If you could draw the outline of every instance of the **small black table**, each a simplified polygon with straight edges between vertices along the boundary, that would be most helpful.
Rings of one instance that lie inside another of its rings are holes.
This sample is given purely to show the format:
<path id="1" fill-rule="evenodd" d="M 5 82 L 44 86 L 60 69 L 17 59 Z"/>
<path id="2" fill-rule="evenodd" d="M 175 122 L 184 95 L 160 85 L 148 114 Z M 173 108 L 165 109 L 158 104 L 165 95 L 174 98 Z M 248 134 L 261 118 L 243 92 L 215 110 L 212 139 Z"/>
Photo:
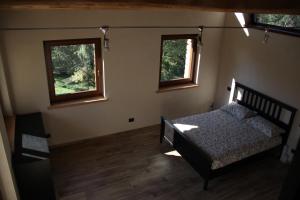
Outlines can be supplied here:
<path id="1" fill-rule="evenodd" d="M 29 157 L 23 156 L 24 152 L 25 153 L 42 157 L 49 157 L 49 153 L 37 152 L 33 151 L 29 149 L 24 149 L 22 146 L 22 135 L 25 134 L 44 138 L 48 138 L 50 136 L 45 133 L 45 130 L 43 122 L 42 113 L 38 112 L 37 113 L 33 113 L 21 115 L 17 115 L 16 117 L 15 138 L 15 145 L 14 149 L 15 149 L 13 162 L 15 163 L 19 163 L 30 162 L 36 160 L 36 159 Z"/>
<path id="2" fill-rule="evenodd" d="M 55 193 L 54 186 L 52 178 L 51 169 L 51 165 L 49 160 L 46 156 L 42 159 L 25 156 L 24 157 L 24 153 L 33 155 L 37 156 L 44 155 L 40 152 L 31 151 L 22 147 L 22 135 L 25 134 L 34 136 L 47 138 L 43 122 L 42 113 L 38 112 L 39 113 L 34 113 L 16 116 L 15 139 L 15 150 L 13 156 L 13 166 L 21 200 L 55 200 Z"/>
<path id="3" fill-rule="evenodd" d="M 17 183 L 21 199 L 22 200 L 54 200 L 56 199 L 53 185 L 53 181 L 51 175 L 51 171 L 50 164 L 49 160 L 43 160 L 39 161 L 31 162 L 19 164 L 15 167 L 15 171 L 17 179 Z"/>

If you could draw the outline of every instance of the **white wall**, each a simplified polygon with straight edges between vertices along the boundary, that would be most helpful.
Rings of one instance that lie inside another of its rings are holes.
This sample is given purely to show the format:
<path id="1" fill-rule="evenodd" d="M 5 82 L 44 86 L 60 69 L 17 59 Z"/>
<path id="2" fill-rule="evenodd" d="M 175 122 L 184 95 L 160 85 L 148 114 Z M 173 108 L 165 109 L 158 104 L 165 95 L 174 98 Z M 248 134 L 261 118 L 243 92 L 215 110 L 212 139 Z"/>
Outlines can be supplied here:
<path id="1" fill-rule="evenodd" d="M 300 53 L 300 38 L 279 34 L 272 33 L 270 38 L 268 44 L 264 45 L 262 41 L 264 37 L 264 31 L 254 29 L 250 29 L 250 36 L 246 37 L 242 29 L 240 30 L 229 30 L 224 31 L 224 37 L 222 45 L 222 50 L 220 64 L 218 84 L 216 96 L 216 105 L 219 106 L 228 102 L 229 94 L 225 88 L 230 85 L 233 77 L 237 81 L 282 101 L 299 109 L 300 109 Z M 300 134 L 299 126 L 300 118 L 299 110 L 288 142 L 291 147 L 295 147 Z M 227 14 L 226 16 L 225 25 L 232 26 L 238 26 L 239 24 L 233 14 Z"/>
<path id="2" fill-rule="evenodd" d="M 7 78 L 11 86 L 15 112 L 19 114 L 40 111 L 44 113 L 47 130 L 52 134 L 52 144 L 58 144 L 127 130 L 151 125 L 158 124 L 160 115 L 174 117 L 199 112 L 207 111 L 214 99 L 219 62 L 219 58 L 222 30 L 204 30 L 204 43 L 199 78 L 200 87 L 163 93 L 156 93 L 158 88 L 160 49 L 160 38 L 162 34 L 191 33 L 197 33 L 197 30 L 151 29 L 125 29 L 123 30 L 112 30 L 109 35 L 111 42 L 111 49 L 109 53 L 104 53 L 105 65 L 106 90 L 109 101 L 59 109 L 48 110 L 49 102 L 46 72 L 43 49 L 43 40 L 94 37 L 102 36 L 98 30 L 58 30 L 36 31 L 11 31 L 3 32 L 1 39 L 2 43 L 3 56 L 8 74 Z M 169 26 L 176 25 L 186 26 L 193 25 L 224 25 L 224 13 L 214 13 L 190 11 L 109 11 L 53 11 L 1 12 L 0 17 L 0 27 L 30 27 L 73 26 L 130 25 L 165 25 Z M 128 123 L 128 117 L 135 117 L 136 121 L 132 124 Z"/>
<path id="3" fill-rule="evenodd" d="M 0 50 L 0 102 L 4 115 L 12 116 L 13 114 L 13 110 L 12 103 L 10 98 L 9 87 L 7 83 L 8 83 L 6 77 L 7 74 L 5 69 L 4 66 L 4 62 L 3 64 L 1 49 Z"/>
<path id="4" fill-rule="evenodd" d="M 0 107 L 0 190 L 4 200 L 14 200 L 18 199 L 15 187 L 14 177 L 11 165 L 11 153 L 9 144 L 5 127 L 2 111 L 1 106 Z"/>

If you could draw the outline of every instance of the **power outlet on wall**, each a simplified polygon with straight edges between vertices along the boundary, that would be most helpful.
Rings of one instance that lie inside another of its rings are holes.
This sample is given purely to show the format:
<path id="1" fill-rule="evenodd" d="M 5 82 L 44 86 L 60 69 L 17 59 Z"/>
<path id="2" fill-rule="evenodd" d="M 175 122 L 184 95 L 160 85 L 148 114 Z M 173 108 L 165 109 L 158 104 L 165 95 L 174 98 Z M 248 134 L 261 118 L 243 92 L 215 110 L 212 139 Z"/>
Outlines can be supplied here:
<path id="1" fill-rule="evenodd" d="M 128 119 L 129 124 L 130 123 L 134 122 L 135 119 L 132 117 Z"/>

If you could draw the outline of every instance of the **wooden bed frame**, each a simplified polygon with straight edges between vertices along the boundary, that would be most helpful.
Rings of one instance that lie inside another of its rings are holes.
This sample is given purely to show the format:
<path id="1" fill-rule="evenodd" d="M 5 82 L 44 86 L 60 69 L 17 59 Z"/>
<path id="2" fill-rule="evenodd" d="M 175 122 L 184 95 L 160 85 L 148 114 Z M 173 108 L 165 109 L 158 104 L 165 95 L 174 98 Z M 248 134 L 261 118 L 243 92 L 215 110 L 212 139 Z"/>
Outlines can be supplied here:
<path id="1" fill-rule="evenodd" d="M 232 169 L 240 165 L 245 162 L 261 156 L 280 147 L 282 151 L 282 149 L 286 143 L 290 132 L 297 109 L 264 94 L 263 94 L 240 83 L 236 82 L 234 90 L 233 100 L 242 105 L 245 106 L 254 111 L 259 115 L 272 122 L 283 129 L 284 129 L 286 133 L 282 135 L 282 141 L 281 145 L 275 147 L 231 164 L 221 168 L 215 169 L 211 169 L 212 164 L 213 160 L 200 148 L 193 143 L 187 140 L 181 135 L 179 130 L 173 126 L 174 134 L 173 142 L 173 146 L 190 165 L 205 179 L 203 189 L 207 191 L 208 185 L 208 181 L 213 178 L 223 174 Z M 160 142 L 162 143 L 165 138 L 165 123 L 167 122 L 172 125 L 170 122 L 163 117 L 161 117 L 161 127 Z M 282 114 L 285 111 L 290 112 L 290 117 L 287 123 L 281 121 Z M 241 95 L 237 95 L 243 93 L 241 99 L 238 99 Z M 229 87 L 229 92 L 232 88 Z"/>

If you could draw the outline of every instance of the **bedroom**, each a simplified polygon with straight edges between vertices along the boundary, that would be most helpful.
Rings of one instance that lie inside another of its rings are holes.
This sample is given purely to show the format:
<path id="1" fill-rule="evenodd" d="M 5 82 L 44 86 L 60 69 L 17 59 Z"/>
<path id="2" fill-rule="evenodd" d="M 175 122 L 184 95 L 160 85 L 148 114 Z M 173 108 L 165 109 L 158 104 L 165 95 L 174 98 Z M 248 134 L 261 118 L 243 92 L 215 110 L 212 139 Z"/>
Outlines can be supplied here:
<path id="1" fill-rule="evenodd" d="M 1 28 L 51 27 L 99 27 L 105 25 L 112 26 L 159 26 L 163 28 L 147 29 L 138 28 L 132 29 L 108 29 L 109 51 L 102 50 L 101 54 L 104 62 L 105 101 L 93 102 L 86 104 L 58 107 L 50 106 L 50 102 L 43 41 L 91 38 L 101 38 L 103 44 L 103 33 L 97 29 L 31 30 L 21 30 L 1 31 L 1 64 L 2 68 L 1 81 L 2 111 L 6 115 L 42 112 L 46 132 L 51 134 L 50 144 L 73 158 L 70 162 L 80 170 L 74 161 L 77 150 L 62 146 L 68 144 L 80 148 L 88 148 L 83 144 L 92 140 L 99 141 L 115 144 L 118 137 L 123 138 L 124 148 L 131 144 L 137 146 L 138 151 L 144 147 L 136 141 L 143 141 L 150 145 L 157 145 L 156 150 L 161 147 L 159 143 L 159 129 L 156 125 L 160 124 L 160 116 L 175 118 L 208 111 L 213 103 L 215 109 L 227 103 L 230 94 L 227 90 L 233 79 L 296 108 L 300 109 L 299 100 L 299 41 L 298 37 L 271 32 L 267 44 L 261 44 L 265 36 L 264 30 L 250 29 L 248 38 L 242 29 L 214 29 L 204 28 L 202 37 L 203 43 L 199 68 L 198 82 L 199 86 L 177 90 L 158 92 L 160 68 L 161 36 L 172 34 L 199 34 L 198 28 L 187 28 L 168 29 L 169 26 L 240 26 L 234 13 L 212 12 L 193 10 L 133 10 L 33 10 L 5 11 L 1 12 Z M 153 174 L 153 181 L 163 179 L 162 171 L 155 172 L 161 163 L 162 169 L 167 169 L 167 161 L 180 165 L 176 168 L 188 173 L 173 183 L 178 186 L 180 180 L 187 181 L 191 178 L 198 186 L 184 192 L 186 196 L 197 195 L 207 196 L 214 195 L 209 191 L 220 191 L 225 183 L 218 184 L 212 180 L 207 194 L 202 191 L 202 179 L 189 165 L 180 158 L 170 156 L 164 160 L 159 160 L 152 167 L 154 174 L 144 172 L 138 175 L 148 177 L 150 191 L 145 190 L 145 198 L 152 198 L 151 187 L 158 182 L 151 182 Z M 80 199 L 97 199 L 97 184 L 105 184 L 96 179 L 95 187 L 94 194 L 85 193 L 83 189 L 76 192 L 76 188 L 83 184 L 75 180 L 74 194 L 72 194 L 72 185 L 58 191 L 61 198 Z M 299 114 L 297 114 L 289 138 L 287 152 L 283 159 L 291 159 L 290 150 L 296 147 L 299 135 Z M 79 153 L 84 161 L 92 161 L 93 150 L 103 151 L 103 155 L 109 155 L 110 151 L 117 151 L 113 158 L 117 157 L 121 147 L 117 145 L 112 149 L 104 145 L 103 149 L 92 149 L 84 154 Z M 77 175 L 93 186 L 92 181 L 88 181 L 88 169 L 95 168 L 84 164 L 87 174 Z M 146 145 L 142 155 L 150 156 L 153 150 Z M 142 129 L 141 133 L 129 131 L 150 126 L 150 133 Z M 122 183 L 116 186 L 116 195 L 122 195 Z M 58 152 L 58 166 L 63 167 L 64 163 Z M 125 153 L 133 162 L 136 154 Z M 6 189 L 1 189 L 2 193 L 13 190 L 8 184 Z M 124 132 L 120 135 L 111 135 L 113 139 L 101 136 Z M 166 189 L 171 189 L 172 184 L 161 182 L 166 184 Z M 58 185 L 68 184 L 63 180 L 59 180 Z M 106 195 L 115 192 L 107 188 Z M 134 122 L 128 123 L 129 118 L 134 118 Z M 152 138 L 153 129 L 157 138 Z M 9 148 L 6 144 L 7 155 L 9 155 Z M 5 131 L 2 122 L 1 133 Z M 244 194 L 250 191 L 244 188 Z M 119 162 L 113 159 L 109 162 Z M 172 174 L 166 174 L 172 179 Z M 83 143 L 76 143 L 83 139 Z M 129 141 L 126 142 L 126 133 Z M 126 149 L 134 152 L 134 149 Z"/>

